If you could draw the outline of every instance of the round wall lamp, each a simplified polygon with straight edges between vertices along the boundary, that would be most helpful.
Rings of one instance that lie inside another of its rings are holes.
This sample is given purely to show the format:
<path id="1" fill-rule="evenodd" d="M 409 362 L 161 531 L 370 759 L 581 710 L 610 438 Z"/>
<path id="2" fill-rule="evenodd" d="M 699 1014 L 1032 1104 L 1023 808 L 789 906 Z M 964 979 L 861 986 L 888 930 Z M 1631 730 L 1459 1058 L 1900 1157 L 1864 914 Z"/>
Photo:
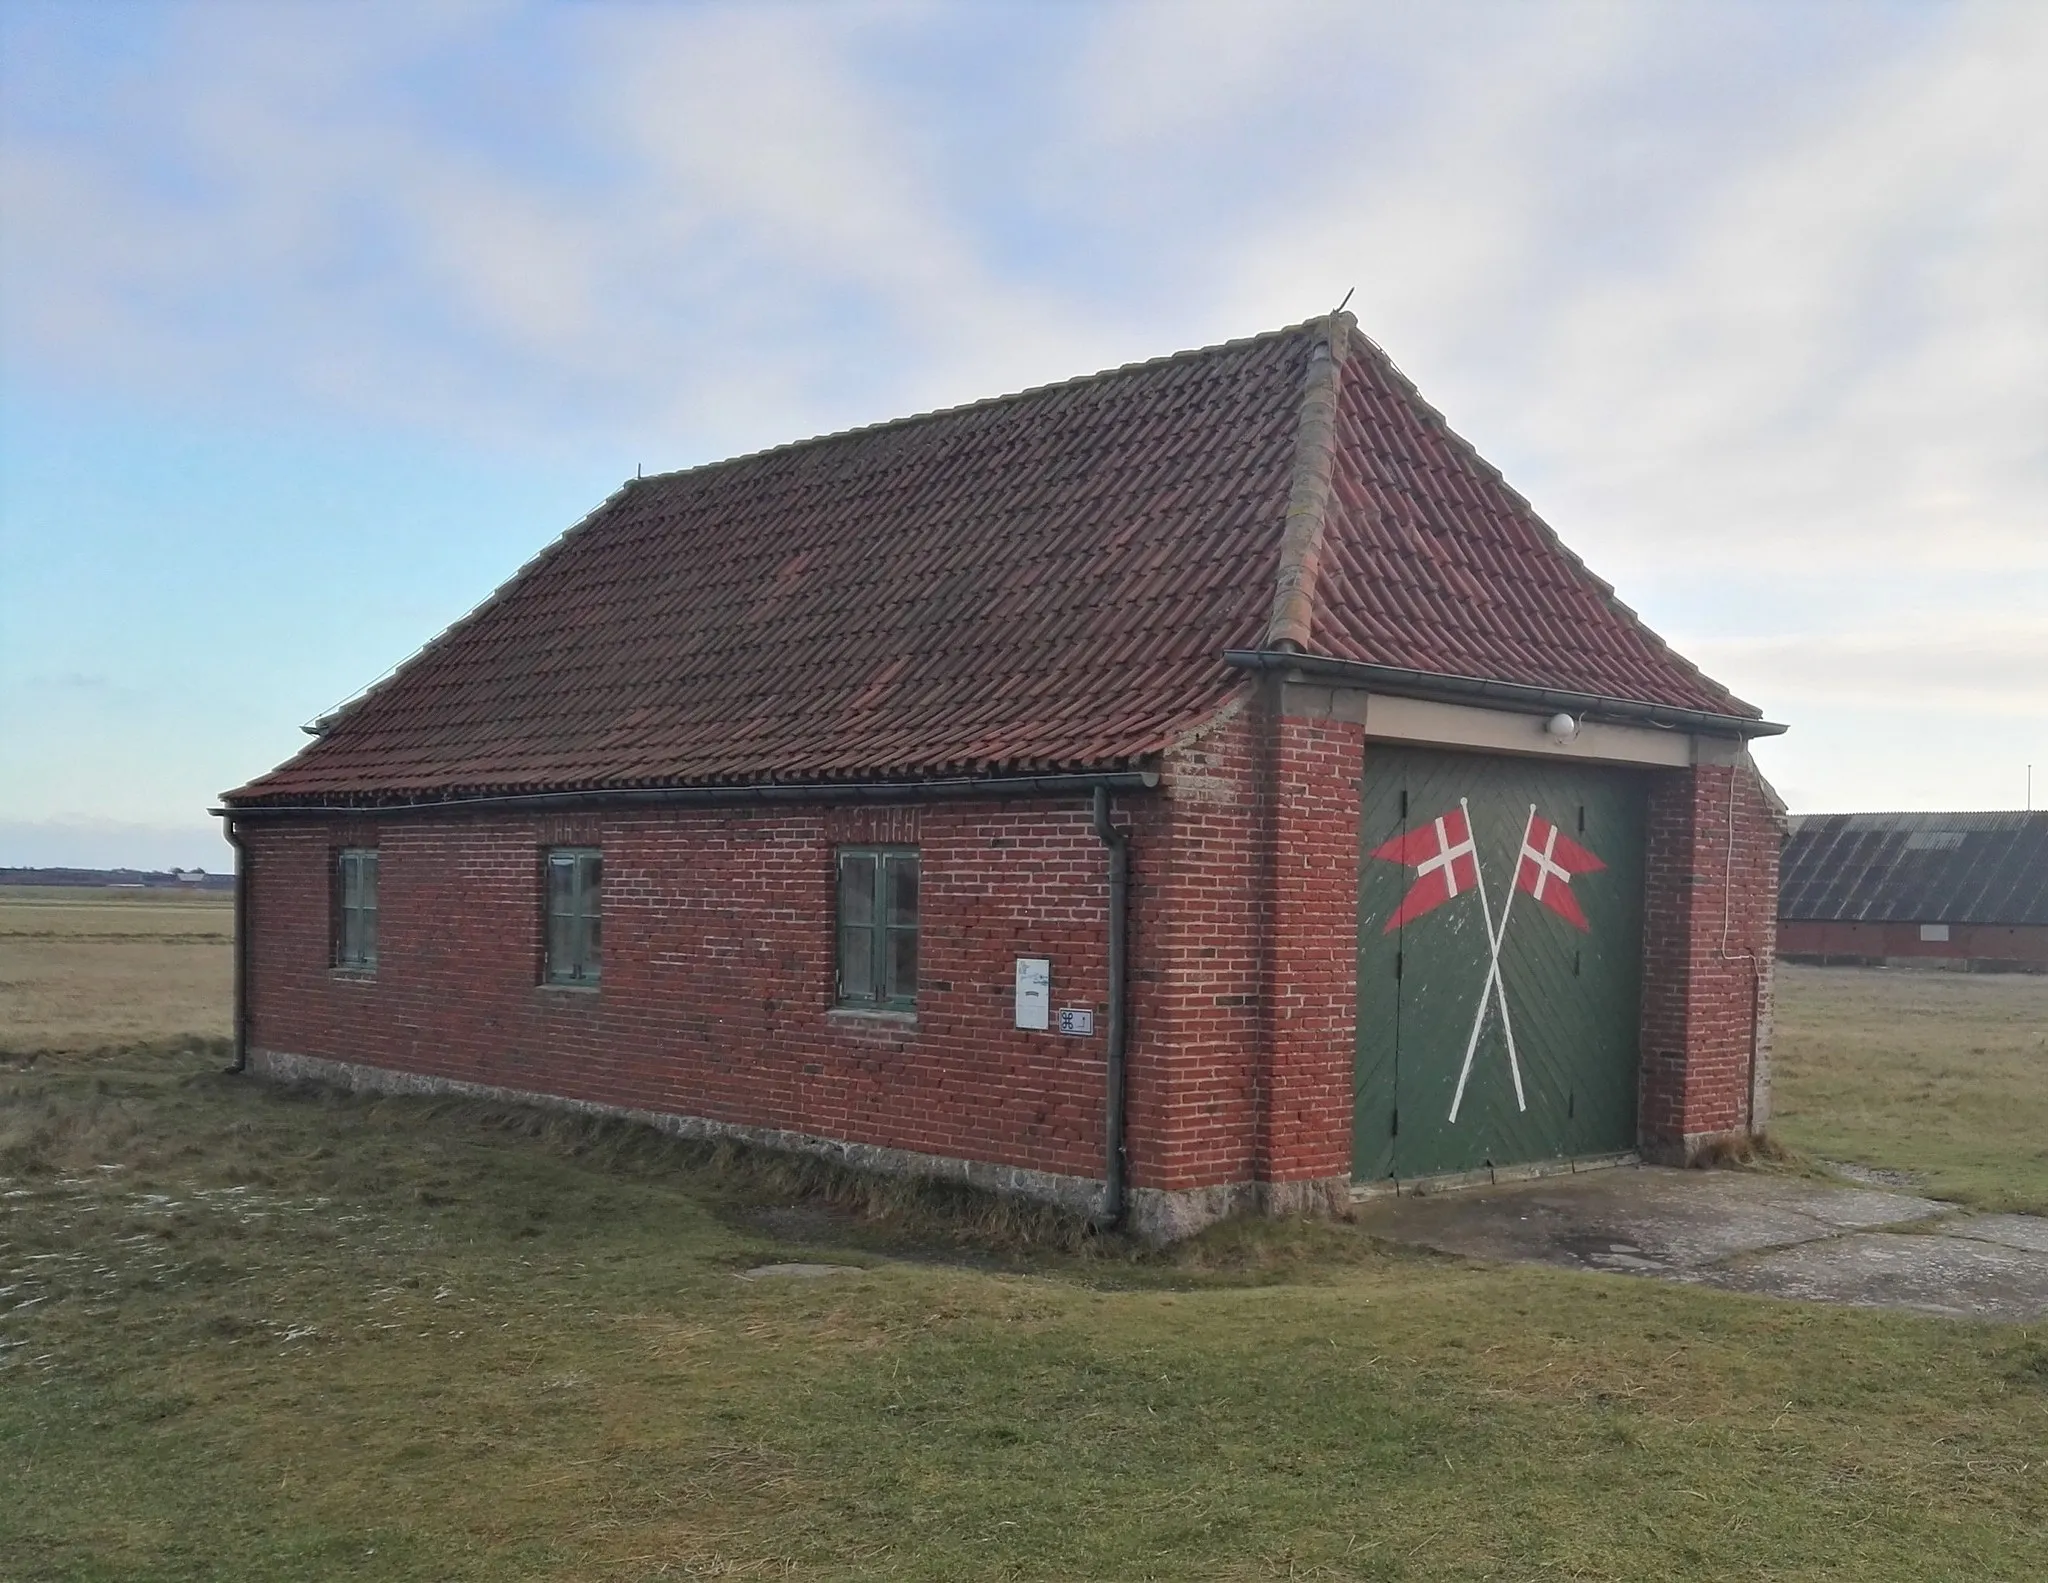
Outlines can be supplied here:
<path id="1" fill-rule="evenodd" d="M 1581 722 L 1569 713 L 1559 712 L 1548 719 L 1544 725 L 1545 734 L 1557 744 L 1566 744 L 1577 738 L 1581 728 Z"/>

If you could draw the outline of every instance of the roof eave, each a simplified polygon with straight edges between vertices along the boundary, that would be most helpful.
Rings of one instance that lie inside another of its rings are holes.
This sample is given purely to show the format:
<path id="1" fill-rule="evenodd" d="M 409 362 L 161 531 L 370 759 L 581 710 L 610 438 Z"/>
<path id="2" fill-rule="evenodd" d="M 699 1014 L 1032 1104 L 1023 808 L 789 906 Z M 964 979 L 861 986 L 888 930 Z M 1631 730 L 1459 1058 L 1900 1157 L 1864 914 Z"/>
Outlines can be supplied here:
<path id="1" fill-rule="evenodd" d="M 487 810 L 509 812 L 551 810 L 587 806 L 734 806 L 746 804 L 904 802 L 976 797 L 1080 795 L 1101 787 L 1112 792 L 1141 792 L 1157 789 L 1161 777 L 1155 768 L 972 776 L 948 776 L 867 781 L 756 782 L 657 787 L 599 787 L 541 791 L 463 794 L 348 801 L 343 797 L 275 802 L 225 802 L 210 812 L 221 818 L 330 815 L 373 817 L 445 811 Z M 358 793 L 358 797 L 376 798 L 376 793 Z"/>
<path id="2" fill-rule="evenodd" d="M 1242 669 L 1294 671 L 1304 676 L 1350 684 L 1391 695 L 1465 704 L 1483 704 L 1533 714 L 1564 711 L 1586 718 L 1746 739 L 1784 734 L 1789 727 L 1755 717 L 1720 713 L 1506 681 L 1431 672 L 1273 649 L 1226 651 L 1225 662 Z"/>

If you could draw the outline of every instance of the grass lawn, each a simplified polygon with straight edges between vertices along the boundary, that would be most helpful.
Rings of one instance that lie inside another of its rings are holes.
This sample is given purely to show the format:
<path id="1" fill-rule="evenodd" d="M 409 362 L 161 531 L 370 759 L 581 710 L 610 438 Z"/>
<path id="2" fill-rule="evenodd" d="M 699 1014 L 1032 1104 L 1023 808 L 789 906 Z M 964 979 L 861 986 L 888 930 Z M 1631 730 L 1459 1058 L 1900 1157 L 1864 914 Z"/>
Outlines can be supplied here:
<path id="1" fill-rule="evenodd" d="M 2034 1331 L 1784 1303 L 1618 1277 L 1468 1264 L 1379 1249 L 1344 1226 L 1227 1227 L 1169 1257 L 1084 1247 L 945 1217 L 899 1188 L 880 1192 L 887 1216 L 820 1201 L 788 1165 L 716 1158 L 636 1129 L 457 1102 L 324 1096 L 224 1077 L 219 1041 L 187 1039 L 96 1053 L 60 1036 L 0 1068 L 0 1579 L 931 1578 L 2037 1578 L 2048 1575 L 2048 1336 Z M 739 1278 L 752 1265 L 797 1258 L 862 1266 L 820 1281 Z"/>
<path id="2" fill-rule="evenodd" d="M 1987 1208 L 2048 1214 L 2048 975 L 1962 975 L 1910 970 L 1819 968 L 1780 964 L 1773 1132 L 1794 1149 L 1819 1158 L 1910 1171 L 1921 1188 L 1937 1196 Z"/>

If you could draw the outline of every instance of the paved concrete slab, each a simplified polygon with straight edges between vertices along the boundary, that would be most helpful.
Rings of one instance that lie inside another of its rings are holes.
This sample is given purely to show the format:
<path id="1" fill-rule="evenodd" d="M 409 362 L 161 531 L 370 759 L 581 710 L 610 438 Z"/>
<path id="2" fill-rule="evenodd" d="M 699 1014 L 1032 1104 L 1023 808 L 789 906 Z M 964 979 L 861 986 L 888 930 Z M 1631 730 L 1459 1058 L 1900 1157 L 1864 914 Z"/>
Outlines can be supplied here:
<path id="1" fill-rule="evenodd" d="M 1967 1217 L 1945 1223 L 1942 1229 L 1948 1234 L 1991 1242 L 2048 1256 L 2048 1218 L 2015 1214 L 1986 1214 Z"/>
<path id="2" fill-rule="evenodd" d="M 1962 1216 L 1952 1206 L 1916 1195 L 1753 1172 L 1623 1168 L 1463 1191 L 1370 1200 L 1360 1206 L 1361 1227 L 1376 1236 L 1474 1258 L 1636 1274 L 1776 1295 L 1967 1316 L 2025 1320 L 2048 1315 L 2048 1222 L 2024 1216 Z"/>
<path id="3" fill-rule="evenodd" d="M 1666 1270 L 1696 1268 L 1748 1252 L 1800 1243 L 1849 1229 L 1862 1229 L 1939 1216 L 1947 1206 L 1920 1197 L 1740 1172 L 1696 1172 L 1638 1166 L 1425 1196 L 1370 1200 L 1361 1209 L 1361 1222 L 1375 1234 L 1478 1258 L 1539 1261 L 1584 1268 Z"/>
<path id="4" fill-rule="evenodd" d="M 1924 1235 L 1878 1232 L 1834 1237 L 1750 1257 L 1691 1274 L 1690 1279 L 1726 1289 L 1855 1306 L 1899 1308 L 1958 1318 L 2027 1322 L 2048 1315 L 2048 1255 L 1938 1231 Z"/>

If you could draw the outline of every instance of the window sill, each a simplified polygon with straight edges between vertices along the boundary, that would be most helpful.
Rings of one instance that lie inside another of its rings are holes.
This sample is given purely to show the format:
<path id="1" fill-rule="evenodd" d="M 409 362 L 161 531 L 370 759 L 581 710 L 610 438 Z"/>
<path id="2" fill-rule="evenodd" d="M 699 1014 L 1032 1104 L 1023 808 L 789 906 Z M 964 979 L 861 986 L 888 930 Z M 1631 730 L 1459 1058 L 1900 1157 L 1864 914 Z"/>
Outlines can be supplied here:
<path id="1" fill-rule="evenodd" d="M 366 984 L 374 983 L 377 975 L 375 967 L 332 966 L 329 970 L 328 977 L 335 982 Z"/>
<path id="2" fill-rule="evenodd" d="M 548 993 L 562 993 L 576 995 L 597 995 L 601 989 L 601 983 L 590 982 L 541 981 L 535 988 Z"/>
<path id="3" fill-rule="evenodd" d="M 916 1028 L 918 1020 L 915 1009 L 854 1006 L 841 1005 L 828 1008 L 826 1020 L 855 1026 L 883 1026 Z"/>

